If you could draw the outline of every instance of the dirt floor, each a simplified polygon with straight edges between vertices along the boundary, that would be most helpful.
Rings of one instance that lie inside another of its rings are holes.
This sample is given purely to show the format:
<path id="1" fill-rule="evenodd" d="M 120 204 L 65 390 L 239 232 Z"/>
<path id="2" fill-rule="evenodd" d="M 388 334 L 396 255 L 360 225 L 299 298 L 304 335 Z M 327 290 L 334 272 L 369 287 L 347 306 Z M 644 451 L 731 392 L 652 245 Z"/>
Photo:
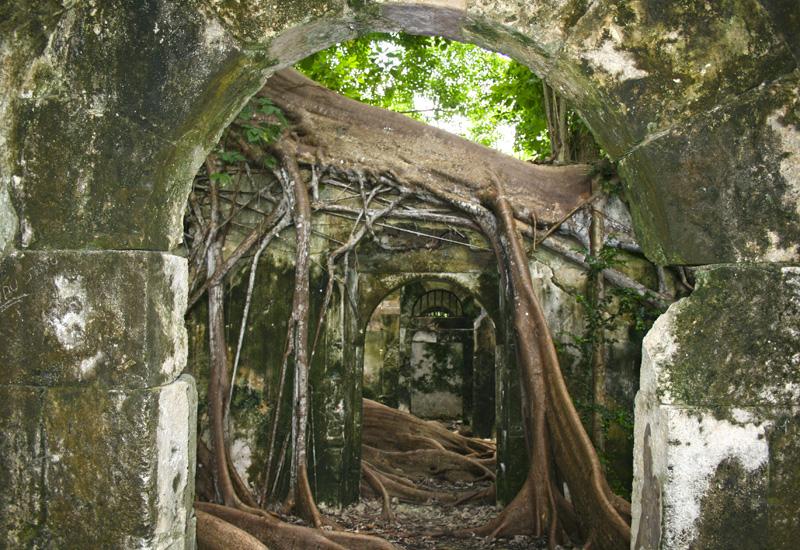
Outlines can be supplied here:
<path id="1" fill-rule="evenodd" d="M 366 500 L 342 509 L 323 509 L 323 514 L 329 517 L 347 530 L 375 535 L 387 539 L 401 549 L 410 550 L 476 550 L 481 549 L 514 550 L 546 548 L 546 540 L 523 536 L 518 536 L 511 539 L 490 540 L 476 537 L 464 538 L 433 534 L 437 531 L 450 531 L 486 523 L 498 513 L 499 508 L 489 505 L 475 505 L 471 504 L 453 507 L 430 504 L 426 505 L 395 503 L 393 507 L 398 523 L 391 525 L 381 519 L 381 507 L 378 500 Z"/>

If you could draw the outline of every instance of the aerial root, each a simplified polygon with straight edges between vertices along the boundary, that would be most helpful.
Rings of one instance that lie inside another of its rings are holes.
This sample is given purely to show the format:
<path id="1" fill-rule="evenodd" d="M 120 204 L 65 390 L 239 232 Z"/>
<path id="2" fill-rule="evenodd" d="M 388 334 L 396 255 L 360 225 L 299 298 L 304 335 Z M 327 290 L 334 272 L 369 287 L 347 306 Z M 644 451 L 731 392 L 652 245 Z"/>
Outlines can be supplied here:
<path id="1" fill-rule="evenodd" d="M 362 461 L 362 473 L 364 478 L 371 489 L 381 497 L 382 509 L 382 519 L 393 524 L 397 520 L 391 507 L 391 500 L 389 494 L 377 473 L 369 464 Z"/>

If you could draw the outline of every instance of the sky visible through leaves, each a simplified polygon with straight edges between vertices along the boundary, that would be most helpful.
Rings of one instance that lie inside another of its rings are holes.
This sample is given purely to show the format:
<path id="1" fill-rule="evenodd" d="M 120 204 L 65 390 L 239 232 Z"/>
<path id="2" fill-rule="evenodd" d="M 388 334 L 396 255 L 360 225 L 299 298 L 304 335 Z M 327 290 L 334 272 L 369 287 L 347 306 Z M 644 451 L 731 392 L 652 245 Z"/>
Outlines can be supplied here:
<path id="1" fill-rule="evenodd" d="M 545 159 L 550 152 L 541 80 L 526 67 L 507 57 L 470 45 L 435 37 L 375 33 L 331 47 L 301 61 L 297 66 L 300 71 L 325 86 L 356 100 L 404 114 L 525 160 Z"/>

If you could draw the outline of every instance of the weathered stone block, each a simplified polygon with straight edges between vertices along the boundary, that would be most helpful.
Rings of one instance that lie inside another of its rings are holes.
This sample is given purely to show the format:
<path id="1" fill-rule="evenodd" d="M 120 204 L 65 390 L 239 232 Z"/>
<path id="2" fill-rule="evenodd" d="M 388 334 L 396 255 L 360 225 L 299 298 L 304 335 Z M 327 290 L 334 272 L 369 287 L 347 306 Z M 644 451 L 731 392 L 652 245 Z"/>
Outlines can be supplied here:
<path id="1" fill-rule="evenodd" d="M 166 386 L 125 392 L 100 390 L 96 388 L 47 389 L 44 429 L 46 440 L 46 475 L 47 513 L 43 529 L 52 547 L 63 548 L 173 548 L 182 547 L 191 525 L 195 460 L 196 396 L 193 378 L 183 377 Z"/>
<path id="2" fill-rule="evenodd" d="M 473 2 L 466 2 L 468 12 L 473 18 L 478 16 L 481 20 L 498 22 L 511 29 L 514 35 L 531 48 L 540 49 L 547 53 L 549 57 L 555 57 L 572 28 L 587 11 L 588 4 L 581 0 L 570 0 L 563 2 L 555 2 L 544 0 L 509 1 L 497 0 L 477 0 Z M 473 23 L 467 23 L 467 32 L 478 36 L 488 34 L 482 37 L 483 41 L 493 38 L 491 31 Z"/>
<path id="3" fill-rule="evenodd" d="M 263 82 L 265 57 L 260 54 L 245 56 L 217 20 L 183 1 L 135 3 L 111 0 L 100 6 L 76 5 L 67 10 L 53 8 L 38 10 L 15 6 L 3 11 L 3 36 L 16 36 L 6 44 L 13 53 L 3 64 L 12 68 L 4 85 L 4 96 L 8 96 L 6 150 L 0 171 L 10 182 L 13 202 L 21 221 L 20 241 L 27 246 L 46 249 L 103 248 L 169 249 L 181 240 L 183 208 L 191 179 L 220 131 L 239 109 L 243 100 Z M 21 37 L 30 31 L 37 49 L 31 50 Z"/>
<path id="4" fill-rule="evenodd" d="M 800 11 L 795 0 L 759 0 L 762 5 L 770 15 L 774 26 L 778 32 L 788 44 L 799 64 L 800 64 Z"/>
<path id="5" fill-rule="evenodd" d="M 18 221 L 8 193 L 8 183 L 0 178 L 0 258 L 2 258 L 10 248 L 13 242 L 17 229 Z"/>
<path id="6" fill-rule="evenodd" d="M 63 251 L 59 252 L 18 252 L 5 258 L 0 266 L 0 351 L 0 383 L 39 386 L 80 385 L 120 388 L 150 387 L 173 381 L 184 368 L 186 360 L 186 336 L 183 319 L 186 303 L 186 263 L 184 258 L 153 252 L 108 252 Z"/>
<path id="7" fill-rule="evenodd" d="M 644 341 L 640 391 L 636 398 L 634 468 L 633 535 L 636 549 L 700 548 L 705 549 L 789 549 L 800 536 L 796 511 L 798 491 L 796 460 L 800 454 L 800 441 L 795 436 L 800 430 L 800 345 L 796 328 L 800 322 L 800 267 L 764 263 L 760 265 L 725 265 L 706 268 L 699 273 L 697 290 L 688 298 L 676 303 L 656 322 Z"/>
<path id="8" fill-rule="evenodd" d="M 663 2 L 656 0 L 621 0 L 610 2 L 595 2 L 575 26 L 550 75 L 555 86 L 574 100 L 605 148 L 612 156 L 619 157 L 648 136 L 729 101 L 745 91 L 789 73 L 797 66 L 786 44 L 774 29 L 769 15 L 756 0 L 735 0 L 724 2 Z"/>
<path id="9" fill-rule="evenodd" d="M 741 261 L 772 261 L 795 262 L 800 258 L 800 109 L 800 77 L 796 72 L 792 77 L 755 91 L 737 102 L 699 117 L 690 127 L 677 127 L 636 149 L 620 163 L 620 171 L 627 185 L 634 223 L 645 251 L 650 258 L 661 264 L 707 264 Z"/>
<path id="10" fill-rule="evenodd" d="M 343 0 L 305 0 L 301 2 L 278 2 L 266 3 L 260 0 L 243 0 L 236 3 L 220 2 L 204 0 L 208 10 L 214 13 L 226 31 L 243 43 L 267 42 L 275 38 L 277 34 L 286 29 L 296 28 L 303 23 L 307 24 L 323 18 L 339 15 L 345 10 L 345 5 L 351 3 L 359 8 L 368 2 L 364 0 L 347 1 Z"/>
<path id="11" fill-rule="evenodd" d="M 0 386 L 0 548 L 30 548 L 42 545 L 39 528 L 45 514 L 44 467 L 44 450 L 45 440 L 42 423 L 44 389 L 40 388 Z"/>
<path id="12" fill-rule="evenodd" d="M 179 209 L 185 197 L 178 203 L 169 196 L 172 175 L 165 165 L 174 155 L 174 146 L 140 123 L 123 117 L 120 113 L 100 113 L 90 97 L 21 101 L 18 112 L 19 156 L 25 160 L 13 168 L 11 195 L 20 218 L 19 242 L 22 246 L 33 248 L 139 248 L 165 249 L 169 244 L 166 228 L 174 229 L 174 210 Z M 94 102 L 107 101 L 95 97 Z"/>

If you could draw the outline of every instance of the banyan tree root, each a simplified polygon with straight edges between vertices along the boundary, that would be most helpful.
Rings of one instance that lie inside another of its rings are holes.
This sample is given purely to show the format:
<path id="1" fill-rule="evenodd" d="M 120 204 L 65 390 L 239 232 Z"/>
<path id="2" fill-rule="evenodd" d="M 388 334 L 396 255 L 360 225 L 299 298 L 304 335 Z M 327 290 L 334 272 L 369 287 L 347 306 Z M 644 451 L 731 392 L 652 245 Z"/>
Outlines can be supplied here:
<path id="1" fill-rule="evenodd" d="M 386 541 L 370 536 L 323 529 L 323 521 L 312 495 L 308 480 L 305 451 L 308 408 L 308 314 L 309 306 L 308 271 L 311 212 L 307 190 L 299 175 L 294 152 L 280 149 L 278 153 L 288 177 L 286 193 L 292 199 L 294 224 L 296 228 L 298 257 L 296 265 L 295 288 L 290 329 L 294 344 L 295 379 L 293 429 L 295 436 L 291 480 L 290 503 L 297 514 L 312 524 L 314 529 L 290 525 L 274 515 L 257 507 L 255 497 L 233 467 L 226 439 L 225 414 L 229 372 L 225 342 L 222 280 L 208 286 L 209 314 L 209 343 L 211 362 L 209 389 L 210 449 L 201 444 L 198 455 L 201 459 L 203 479 L 202 490 L 208 499 L 225 504 L 200 503 L 196 505 L 200 522 L 201 544 L 209 548 L 296 548 L 387 550 L 395 547 Z M 210 281 L 222 263 L 224 232 L 220 230 L 221 218 L 218 189 L 210 176 L 211 201 L 211 217 L 206 260 L 208 276 Z M 216 170 L 210 159 L 207 165 L 209 176 Z"/>
<path id="2" fill-rule="evenodd" d="M 277 149 L 285 170 L 293 172 L 294 194 L 304 202 L 294 212 L 295 223 L 302 219 L 303 230 L 295 233 L 306 242 L 310 206 L 297 176 L 297 159 L 363 172 L 376 181 L 387 179 L 423 200 L 429 198 L 454 207 L 480 227 L 493 246 L 513 311 L 513 325 L 522 380 L 525 426 L 532 466 L 522 490 L 496 521 L 480 530 L 496 536 L 520 533 L 547 534 L 553 547 L 566 530 L 598 549 L 615 550 L 629 547 L 630 531 L 626 521 L 627 506 L 610 492 L 595 453 L 567 393 L 544 317 L 534 295 L 528 265 L 514 217 L 527 223 L 534 211 L 539 222 L 554 224 L 579 203 L 588 187 L 589 166 L 545 168 L 501 158 L 483 149 L 411 124 L 410 119 L 394 118 L 336 96 L 290 73 L 274 76 L 262 93 L 272 96 L 298 130 L 283 134 L 296 142 Z M 295 548 L 354 548 L 374 541 L 348 540 L 356 535 L 339 534 L 328 536 L 324 530 L 311 530 L 307 538 L 297 536 L 294 527 L 249 506 L 236 494 L 243 492 L 232 472 L 225 447 L 224 418 L 228 367 L 225 359 L 222 289 L 217 273 L 226 265 L 221 255 L 224 222 L 219 215 L 218 192 L 211 180 L 212 222 L 200 233 L 198 259 L 206 255 L 209 303 L 209 334 L 212 362 L 209 391 L 214 494 L 227 505 L 220 510 L 205 510 L 275 548 L 293 547 L 267 540 L 275 531 L 286 535 Z M 423 421 L 382 406 L 365 403 L 364 436 L 368 445 L 385 452 L 407 453 L 423 449 L 456 453 L 492 469 L 485 461 L 494 455 L 493 445 L 454 434 L 437 424 Z M 292 477 L 297 510 L 312 517 L 315 509 L 305 477 L 305 442 L 302 433 L 306 429 L 307 395 L 307 307 L 300 309 L 303 315 L 295 319 L 294 331 L 299 351 L 295 349 L 296 384 Z M 419 495 L 413 482 L 393 471 L 380 471 L 380 462 L 368 464 L 385 491 Z M 297 272 L 306 273 L 300 267 L 307 257 L 299 251 Z M 504 194 L 495 181 L 500 178 L 509 185 Z M 560 491 L 564 482 L 569 487 L 570 501 Z M 296 296 L 308 296 L 305 280 Z"/>
<path id="3" fill-rule="evenodd" d="M 243 546 L 241 548 L 253 549 L 267 547 L 271 550 L 295 550 L 299 549 L 318 550 L 395 550 L 394 546 L 386 540 L 367 535 L 312 528 L 290 524 L 267 512 L 255 513 L 215 504 L 198 502 L 194 504 L 200 521 L 200 514 L 210 515 L 220 521 L 216 523 L 205 522 L 204 533 L 206 540 L 212 540 L 219 535 L 219 529 L 226 529 L 231 526 L 252 536 L 260 546 L 249 547 Z M 209 528 L 217 532 L 208 534 Z"/>
<path id="4" fill-rule="evenodd" d="M 381 450 L 400 451 L 415 451 L 421 449 L 437 449 L 451 451 L 466 456 L 481 458 L 493 457 L 495 452 L 494 443 L 475 438 L 471 438 L 452 432 L 438 422 L 426 421 L 404 412 L 368 399 L 363 399 L 362 436 L 362 443 Z"/>
<path id="5" fill-rule="evenodd" d="M 475 482 L 495 479 L 495 473 L 476 459 L 447 450 L 435 449 L 420 449 L 409 451 L 385 451 L 366 445 L 362 445 L 362 459 L 367 461 L 377 466 L 382 470 L 406 477 L 413 481 L 421 481 L 433 477 L 451 482 Z"/>
<path id="6" fill-rule="evenodd" d="M 196 513 L 197 523 L 197 542 L 199 550 L 269 550 L 264 544 L 251 534 L 230 523 L 218 517 L 198 509 Z"/>
<path id="7" fill-rule="evenodd" d="M 582 425 L 567 390 L 547 324 L 534 292 L 527 261 L 510 204 L 502 196 L 498 185 L 498 195 L 487 199 L 501 227 L 500 239 L 492 226 L 483 230 L 494 246 L 502 272 L 510 289 L 514 306 L 513 324 L 521 373 L 528 441 L 531 463 L 525 483 L 515 499 L 489 524 L 467 531 L 472 534 L 499 536 L 530 534 L 537 536 L 548 535 L 551 549 L 567 534 L 585 541 L 587 547 L 620 550 L 629 548 L 630 529 L 625 516 L 625 507 L 608 487 L 596 453 Z M 570 502 L 561 494 L 556 481 L 557 472 L 570 489 Z M 577 525 L 570 526 L 572 517 L 577 518 Z M 494 219 L 483 220 L 489 227 Z"/>
<path id="8" fill-rule="evenodd" d="M 472 491 L 438 490 L 427 487 L 422 483 L 433 478 L 450 482 L 494 482 L 494 443 L 452 432 L 438 422 L 422 420 L 415 416 L 364 398 L 362 422 L 362 496 L 378 496 L 382 502 L 382 515 L 385 520 L 393 521 L 394 517 L 391 507 L 391 499 L 412 503 L 436 502 L 449 505 L 458 505 L 470 502 L 494 502 L 495 491 L 493 483 L 488 487 Z"/>

